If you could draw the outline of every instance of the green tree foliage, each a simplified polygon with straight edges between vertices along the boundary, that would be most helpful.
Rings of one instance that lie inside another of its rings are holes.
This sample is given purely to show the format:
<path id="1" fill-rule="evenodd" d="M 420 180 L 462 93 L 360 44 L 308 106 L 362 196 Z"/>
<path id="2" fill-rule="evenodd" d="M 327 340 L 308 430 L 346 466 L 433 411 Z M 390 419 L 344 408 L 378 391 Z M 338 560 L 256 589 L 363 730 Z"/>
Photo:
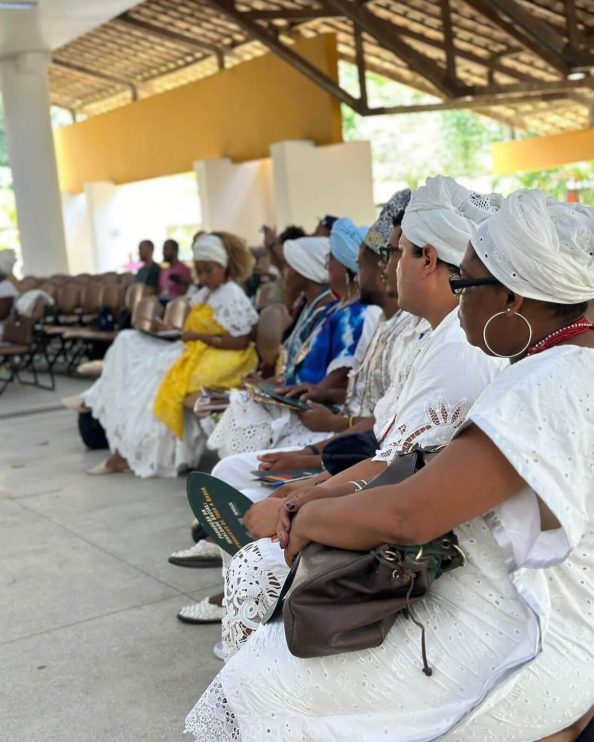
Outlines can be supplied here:
<path id="1" fill-rule="evenodd" d="M 476 188 L 496 190 L 505 194 L 519 188 L 539 188 L 562 200 L 566 199 L 570 191 L 576 186 L 580 202 L 594 206 L 594 163 L 586 162 L 549 170 L 528 172 L 506 177 L 492 176 L 490 145 L 508 139 L 511 133 L 509 128 L 491 119 L 463 109 L 438 112 L 369 117 L 362 117 L 343 105 L 343 132 L 345 141 L 366 140 L 371 141 L 372 149 L 376 201 L 382 202 L 398 187 L 406 185 L 414 189 L 429 176 L 440 174 L 451 175 Z M 430 102 L 435 99 L 372 73 L 367 74 L 369 101 L 373 106 L 388 106 Z M 340 71 L 341 84 L 351 93 L 358 94 L 357 70 L 352 66 L 341 62 Z M 535 131 L 514 132 L 520 139 L 536 136 Z"/>
<path id="2" fill-rule="evenodd" d="M 440 116 L 441 120 L 442 139 L 440 143 L 443 154 L 443 162 L 448 174 L 457 177 L 465 176 L 474 178 L 478 174 L 483 174 L 490 169 L 489 154 L 489 145 L 503 140 L 506 134 L 503 126 L 493 121 L 467 110 L 451 110 L 441 112 Z"/>

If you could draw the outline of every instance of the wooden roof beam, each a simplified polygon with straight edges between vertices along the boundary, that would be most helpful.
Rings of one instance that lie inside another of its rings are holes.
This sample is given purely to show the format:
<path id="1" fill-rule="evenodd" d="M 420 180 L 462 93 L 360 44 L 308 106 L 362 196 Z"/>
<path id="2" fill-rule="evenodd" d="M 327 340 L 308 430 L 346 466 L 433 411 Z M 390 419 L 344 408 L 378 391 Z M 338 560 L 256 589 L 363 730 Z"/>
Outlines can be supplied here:
<path id="1" fill-rule="evenodd" d="M 539 79 L 537 78 L 532 78 L 511 68 L 499 63 L 499 60 L 505 56 L 517 53 L 523 50 L 516 47 L 511 47 L 497 55 L 482 57 L 471 52 L 456 47 L 456 54 L 458 58 L 469 62 L 506 75 L 515 79 Z M 441 41 L 425 36 L 419 32 L 413 31 L 403 26 L 393 23 L 394 31 L 405 37 L 419 42 L 428 46 L 441 49 L 442 47 Z"/>
<path id="2" fill-rule="evenodd" d="M 551 101 L 567 99 L 567 95 L 561 92 L 528 93 L 519 95 L 508 95 L 504 94 L 492 95 L 464 96 L 460 98 L 455 98 L 436 103 L 404 105 L 371 109 L 370 113 L 374 115 L 390 115 L 440 111 L 460 109 L 467 109 L 471 110 L 482 109 L 498 106 L 513 106 L 519 103 Z"/>
<path id="3" fill-rule="evenodd" d="M 174 43 L 185 47 L 195 52 L 210 54 L 216 57 L 219 69 L 224 69 L 225 64 L 224 59 L 224 51 L 219 47 L 213 44 L 193 38 L 167 28 L 161 27 L 135 17 L 130 12 L 126 12 L 114 18 L 115 21 L 146 32 L 151 35 Z"/>
<path id="4" fill-rule="evenodd" d="M 400 38 L 395 32 L 391 23 L 370 12 L 364 7 L 345 0 L 320 0 L 325 7 L 348 18 L 354 25 L 374 38 L 380 45 L 400 58 L 411 70 L 425 78 L 443 95 L 451 98 L 464 92 L 464 87 L 455 81 L 449 80 L 447 72 L 441 69 L 435 62 L 418 51 Z"/>
<path id="5" fill-rule="evenodd" d="M 545 94 L 555 92 L 562 92 L 580 89 L 594 89 L 594 76 L 588 76 L 579 80 L 572 80 L 562 79 L 550 81 L 528 81 L 505 85 L 498 85 L 476 86 L 470 88 L 470 95 L 474 96 L 479 95 L 489 95 L 512 94 L 535 93 Z"/>
<path id="6" fill-rule="evenodd" d="M 324 9 L 304 8 L 300 9 L 293 9 L 281 8 L 274 10 L 264 10 L 242 11 L 242 16 L 251 20 L 289 20 L 297 22 L 304 22 L 331 17 L 335 17 L 339 15 Z"/>
<path id="7" fill-rule="evenodd" d="M 572 53 L 579 49 L 581 42 L 581 34 L 578 25 L 578 21 L 575 0 L 564 0 L 566 14 L 566 27 L 569 46 Z"/>
<path id="8" fill-rule="evenodd" d="M 450 0 L 440 0 L 440 7 L 442 16 L 442 20 L 444 39 L 444 48 L 446 56 L 446 72 L 447 78 L 455 84 L 457 79 L 456 68 L 456 52 L 454 44 L 454 35 L 451 15 Z"/>
<path id="9" fill-rule="evenodd" d="M 52 65 L 65 69 L 80 75 L 94 78 L 129 88 L 133 102 L 138 100 L 138 89 L 136 83 L 132 81 L 110 75 L 67 62 L 61 61 L 53 57 Z M 105 97 L 111 97 L 111 95 Z"/>
<path id="10" fill-rule="evenodd" d="M 476 113 L 487 116 L 508 126 L 514 127 L 518 129 L 526 129 L 527 127 L 525 122 L 521 117 L 515 116 L 511 118 L 509 114 L 503 115 L 482 108 L 477 108 Z M 411 85 L 410 81 L 402 78 L 394 72 L 391 72 L 371 62 L 367 61 L 366 66 L 368 70 L 410 87 Z M 341 58 L 352 64 L 356 64 L 355 57 L 343 53 Z M 415 89 L 420 90 L 428 94 L 433 94 L 429 87 L 421 87 L 415 84 Z"/>
<path id="11" fill-rule="evenodd" d="M 494 23 L 520 43 L 560 72 L 567 74 L 570 70 L 570 64 L 563 51 L 562 44 L 554 31 L 543 21 L 533 16 L 513 0 L 464 0 L 469 6 Z M 512 21 L 506 20 L 505 15 Z"/>
<path id="12" fill-rule="evenodd" d="M 246 33 L 264 45 L 272 52 L 303 74 L 328 93 L 342 102 L 348 105 L 357 112 L 362 113 L 364 109 L 360 100 L 351 95 L 329 76 L 280 40 L 276 29 L 266 27 L 255 21 L 249 19 L 241 12 L 236 9 L 234 0 L 207 0 L 209 5 L 234 23 Z"/>
<path id="13" fill-rule="evenodd" d="M 366 64 L 363 43 L 363 38 L 361 30 L 355 25 L 353 29 L 355 44 L 356 63 L 358 75 L 359 91 L 361 103 L 364 108 L 368 108 L 368 97 L 366 75 Z"/>

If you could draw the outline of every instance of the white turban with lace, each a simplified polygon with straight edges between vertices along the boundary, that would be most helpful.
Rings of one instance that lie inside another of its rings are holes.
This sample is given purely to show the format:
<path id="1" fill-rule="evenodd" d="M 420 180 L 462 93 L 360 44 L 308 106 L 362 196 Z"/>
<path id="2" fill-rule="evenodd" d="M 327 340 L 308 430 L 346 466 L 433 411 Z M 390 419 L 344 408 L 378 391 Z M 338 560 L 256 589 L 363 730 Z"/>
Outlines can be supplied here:
<path id="1" fill-rule="evenodd" d="M 283 252 L 286 263 L 298 273 L 308 279 L 319 284 L 324 284 L 328 282 L 327 258 L 330 251 L 330 243 L 328 237 L 303 237 L 293 240 L 286 240 L 283 244 Z"/>
<path id="2" fill-rule="evenodd" d="M 477 255 L 494 277 L 509 289 L 526 298 L 562 304 L 576 304 L 594 299 L 594 209 L 578 204 L 559 202 L 541 191 L 522 189 L 505 198 L 499 211 L 478 227 L 472 241 Z"/>
<path id="3" fill-rule="evenodd" d="M 427 178 L 426 185 L 414 191 L 405 212 L 402 224 L 403 235 L 412 243 L 420 247 L 431 245 L 436 249 L 438 257 L 445 262 L 456 266 L 460 265 L 468 243 L 476 226 L 499 208 L 502 198 L 497 194 L 482 195 L 471 191 L 446 175 Z"/>
<path id="4" fill-rule="evenodd" d="M 229 260 L 228 254 L 221 239 L 217 236 L 213 234 L 208 234 L 198 238 L 193 245 L 193 257 L 194 261 L 208 261 L 216 263 L 224 268 L 227 267 Z"/>
<path id="5" fill-rule="evenodd" d="M 0 251 L 0 273 L 7 276 L 11 275 L 14 266 L 16 262 L 16 255 L 14 250 L 10 249 L 4 249 Z"/>

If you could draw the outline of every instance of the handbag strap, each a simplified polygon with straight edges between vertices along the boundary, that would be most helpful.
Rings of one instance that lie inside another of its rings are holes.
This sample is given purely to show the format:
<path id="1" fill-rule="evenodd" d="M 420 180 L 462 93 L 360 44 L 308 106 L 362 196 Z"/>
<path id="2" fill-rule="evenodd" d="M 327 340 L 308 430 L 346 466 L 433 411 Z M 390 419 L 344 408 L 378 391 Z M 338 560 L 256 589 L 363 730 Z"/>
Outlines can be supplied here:
<path id="1" fill-rule="evenodd" d="M 262 618 L 260 623 L 265 624 L 281 617 L 284 600 L 293 583 L 299 563 L 301 559 L 301 554 L 298 554 L 282 587 L 276 603 L 269 607 Z"/>
<path id="2" fill-rule="evenodd" d="M 399 484 L 414 474 L 421 469 L 439 453 L 442 447 L 414 448 L 410 452 L 397 455 L 394 459 L 383 472 L 369 482 L 363 489 L 366 490 L 382 486 Z"/>

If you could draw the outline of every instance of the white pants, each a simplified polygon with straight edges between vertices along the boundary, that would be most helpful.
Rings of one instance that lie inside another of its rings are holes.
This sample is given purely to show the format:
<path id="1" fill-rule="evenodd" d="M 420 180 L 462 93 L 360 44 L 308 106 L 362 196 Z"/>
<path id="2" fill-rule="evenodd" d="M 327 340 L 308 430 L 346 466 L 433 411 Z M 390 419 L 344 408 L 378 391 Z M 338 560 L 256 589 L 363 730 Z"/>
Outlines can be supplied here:
<path id="1" fill-rule="evenodd" d="M 254 503 L 259 502 L 271 494 L 272 489 L 257 482 L 252 472 L 258 469 L 259 464 L 258 457 L 264 454 L 272 453 L 298 451 L 301 447 L 292 447 L 282 448 L 235 454 L 222 459 L 212 470 L 212 475 L 224 481 L 239 490 Z"/>

